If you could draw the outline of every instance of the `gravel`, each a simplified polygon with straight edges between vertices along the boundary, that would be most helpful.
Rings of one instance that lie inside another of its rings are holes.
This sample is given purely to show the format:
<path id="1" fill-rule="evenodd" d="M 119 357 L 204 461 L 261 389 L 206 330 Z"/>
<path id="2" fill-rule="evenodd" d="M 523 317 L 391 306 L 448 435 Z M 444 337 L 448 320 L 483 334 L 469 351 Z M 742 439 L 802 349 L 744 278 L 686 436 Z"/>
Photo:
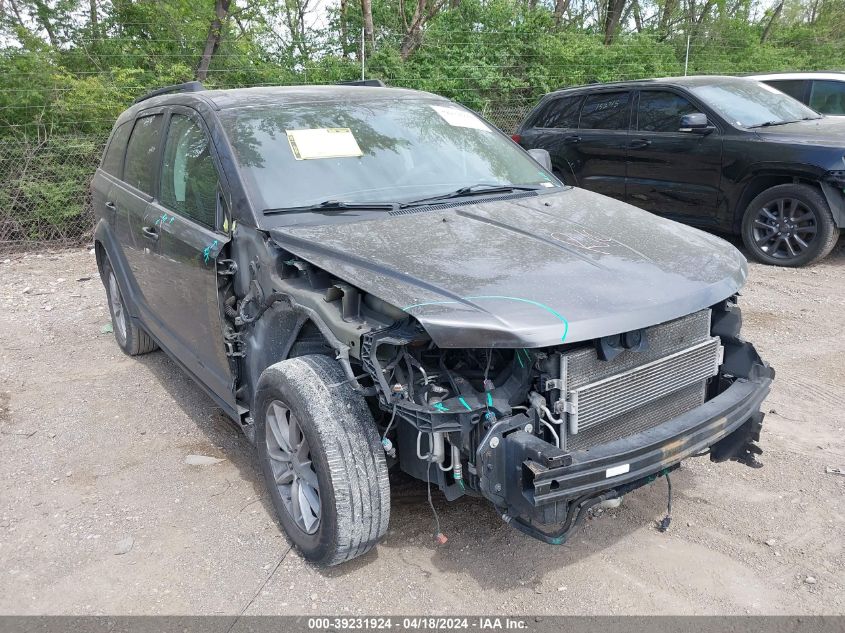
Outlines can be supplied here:
<path id="1" fill-rule="evenodd" d="M 0 572 L 0 613 L 7 614 L 441 614 L 842 614 L 845 610 L 843 537 L 845 479 L 825 469 L 845 467 L 845 391 L 841 372 L 845 345 L 845 248 L 814 267 L 794 270 L 751 265 L 750 280 L 743 294 L 745 333 L 779 372 L 765 411 L 762 470 L 692 458 L 673 477 L 673 523 L 665 534 L 654 527 L 665 513 L 666 487 L 662 479 L 627 496 L 619 508 L 606 510 L 586 522 L 567 545 L 552 548 L 506 527 L 487 503 L 470 499 L 448 504 L 438 493 L 434 499 L 448 543 L 436 546 L 424 486 L 402 479 L 392 481 L 392 513 L 387 537 L 374 552 L 340 567 L 322 571 L 304 562 L 290 546 L 274 520 L 250 443 L 235 431 L 212 401 L 160 351 L 134 359 L 124 356 L 105 327 L 110 317 L 92 253 L 85 249 L 10 256 L 0 262 Z M 191 466 L 191 456 L 202 456 L 206 466 Z"/>

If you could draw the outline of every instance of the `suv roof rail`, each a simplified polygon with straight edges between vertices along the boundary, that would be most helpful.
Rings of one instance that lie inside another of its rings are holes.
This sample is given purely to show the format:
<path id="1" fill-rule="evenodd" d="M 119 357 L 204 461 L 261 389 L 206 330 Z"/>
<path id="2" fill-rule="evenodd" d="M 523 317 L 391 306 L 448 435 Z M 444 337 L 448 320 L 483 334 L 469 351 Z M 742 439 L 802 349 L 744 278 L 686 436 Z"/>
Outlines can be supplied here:
<path id="1" fill-rule="evenodd" d="M 385 83 L 378 79 L 364 79 L 360 80 L 345 81 L 337 82 L 337 85 L 359 86 L 378 87 L 387 87 Z"/>
<path id="2" fill-rule="evenodd" d="M 135 104 L 159 95 L 183 92 L 193 92 L 204 91 L 205 89 L 202 83 L 198 81 L 191 81 L 183 83 L 167 86 L 153 90 L 135 99 L 132 104 Z"/>

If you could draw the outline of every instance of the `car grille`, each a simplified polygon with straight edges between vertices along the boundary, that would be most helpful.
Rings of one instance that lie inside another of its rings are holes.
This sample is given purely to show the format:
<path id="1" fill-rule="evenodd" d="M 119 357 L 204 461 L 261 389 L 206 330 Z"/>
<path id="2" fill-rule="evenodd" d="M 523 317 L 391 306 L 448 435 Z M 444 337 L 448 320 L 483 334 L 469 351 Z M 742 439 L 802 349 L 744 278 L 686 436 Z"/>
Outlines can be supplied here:
<path id="1" fill-rule="evenodd" d="M 662 423 L 704 403 L 706 381 L 717 373 L 721 358 L 720 339 L 710 336 L 710 310 L 704 310 L 645 330 L 646 344 L 642 350 L 626 350 L 610 361 L 600 361 L 594 348 L 582 348 L 562 355 L 562 384 L 565 397 L 566 449 L 577 450 L 637 433 Z"/>

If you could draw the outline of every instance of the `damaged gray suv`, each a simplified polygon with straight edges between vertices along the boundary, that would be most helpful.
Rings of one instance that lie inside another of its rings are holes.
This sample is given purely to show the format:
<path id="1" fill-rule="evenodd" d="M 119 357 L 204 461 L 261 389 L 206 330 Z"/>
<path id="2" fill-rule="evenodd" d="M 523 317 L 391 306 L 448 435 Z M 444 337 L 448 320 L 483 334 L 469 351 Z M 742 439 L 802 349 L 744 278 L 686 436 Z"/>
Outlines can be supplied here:
<path id="1" fill-rule="evenodd" d="M 92 185 L 97 259 L 119 346 L 130 356 L 162 348 L 203 387 L 254 444 L 281 526 L 307 559 L 328 566 L 370 551 L 387 530 L 390 507 L 388 471 L 399 469 L 438 488 L 450 502 L 466 495 L 486 498 L 508 524 L 549 544 L 563 543 L 589 509 L 672 472 L 685 457 L 708 453 L 713 461 L 735 460 L 757 467 L 763 402 L 775 373 L 742 338 L 737 295 L 746 278 L 746 263 L 736 249 L 720 239 L 606 197 L 564 185 L 553 176 L 543 151 L 528 154 L 488 123 L 463 107 L 429 93 L 362 85 L 205 90 L 192 82 L 144 96 L 118 118 Z"/>

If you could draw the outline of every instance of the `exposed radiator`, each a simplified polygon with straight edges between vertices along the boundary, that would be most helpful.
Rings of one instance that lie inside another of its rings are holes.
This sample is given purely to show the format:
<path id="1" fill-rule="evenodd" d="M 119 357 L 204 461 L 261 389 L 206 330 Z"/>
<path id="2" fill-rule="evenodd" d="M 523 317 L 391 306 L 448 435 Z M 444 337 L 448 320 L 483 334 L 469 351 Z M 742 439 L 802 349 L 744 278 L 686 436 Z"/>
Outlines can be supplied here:
<path id="1" fill-rule="evenodd" d="M 704 403 L 706 380 L 717 374 L 721 358 L 721 340 L 710 336 L 710 310 L 705 310 L 645 330 L 646 346 L 641 351 L 626 350 L 610 361 L 600 361 L 594 348 L 583 348 L 564 354 L 561 359 L 562 416 L 566 422 L 566 446 L 571 450 L 588 447 L 600 439 L 602 443 L 650 428 Z"/>

